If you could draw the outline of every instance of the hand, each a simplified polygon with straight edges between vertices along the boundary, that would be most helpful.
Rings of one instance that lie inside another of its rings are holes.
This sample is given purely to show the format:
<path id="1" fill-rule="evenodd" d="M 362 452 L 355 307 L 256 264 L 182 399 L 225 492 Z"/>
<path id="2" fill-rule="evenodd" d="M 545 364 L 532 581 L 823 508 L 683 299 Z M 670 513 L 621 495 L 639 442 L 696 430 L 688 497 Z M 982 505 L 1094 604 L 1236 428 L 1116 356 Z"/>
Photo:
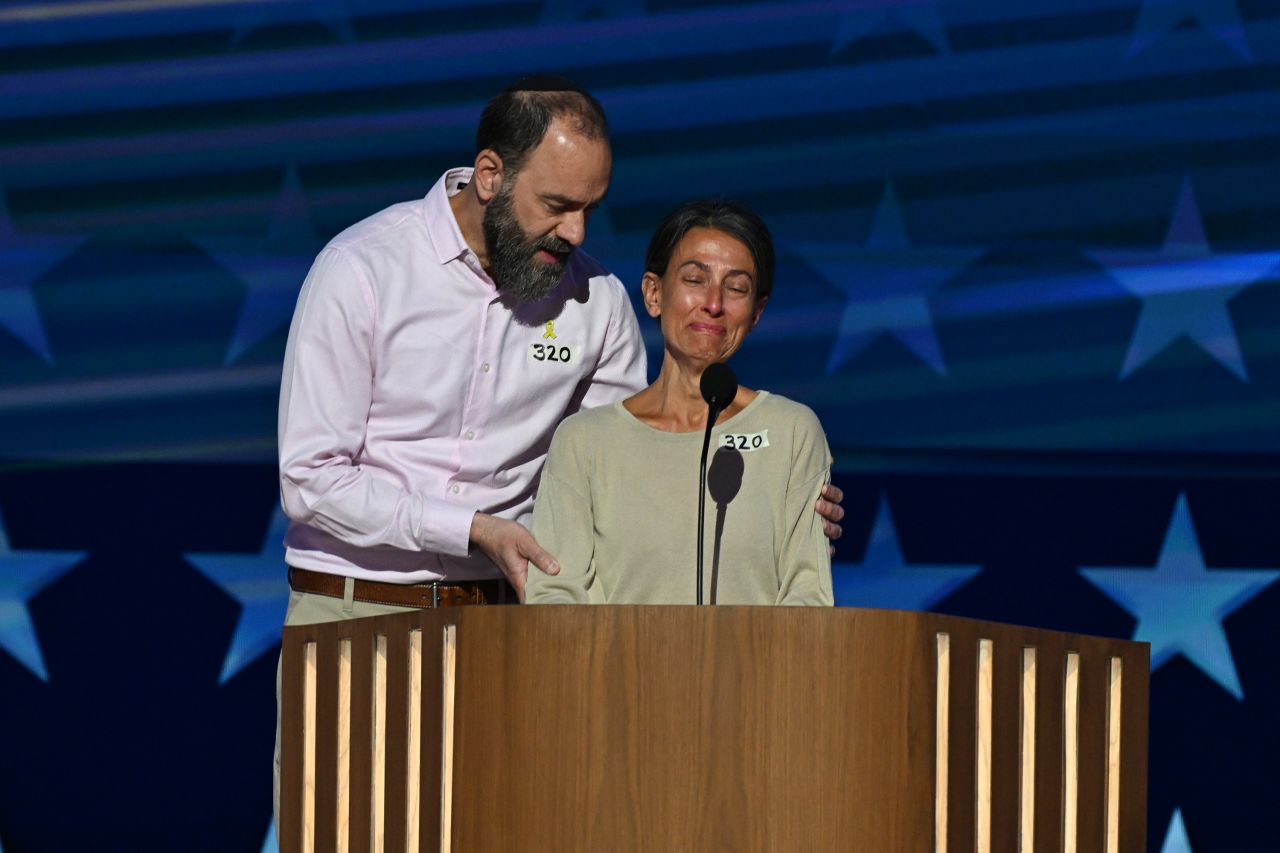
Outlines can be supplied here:
<path id="1" fill-rule="evenodd" d="M 830 483 L 823 486 L 818 500 L 815 505 L 815 510 L 821 517 L 824 532 L 830 542 L 837 540 L 842 536 L 842 528 L 839 523 L 843 518 L 845 513 L 841 505 L 844 497 L 842 490 Z M 834 557 L 835 551 L 834 545 L 829 545 L 830 554 Z"/>
<path id="2" fill-rule="evenodd" d="M 527 529 L 516 522 L 477 512 L 473 517 L 469 538 L 471 544 L 478 548 L 499 568 L 516 591 L 521 603 L 525 601 L 525 587 L 529 562 L 533 563 L 544 573 L 553 575 L 559 572 L 559 565 L 552 556 L 539 545 Z"/>

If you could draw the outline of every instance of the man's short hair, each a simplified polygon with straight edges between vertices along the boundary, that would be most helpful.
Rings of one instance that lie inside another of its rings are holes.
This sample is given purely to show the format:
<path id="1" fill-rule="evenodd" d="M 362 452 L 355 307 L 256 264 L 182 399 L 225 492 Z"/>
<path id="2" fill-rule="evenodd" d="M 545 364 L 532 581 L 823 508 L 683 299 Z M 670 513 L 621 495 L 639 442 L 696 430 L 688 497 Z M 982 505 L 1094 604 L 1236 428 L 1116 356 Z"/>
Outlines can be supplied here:
<path id="1" fill-rule="evenodd" d="M 552 121 L 557 118 L 566 118 L 574 131 L 590 139 L 607 139 L 608 127 L 603 109 L 597 100 L 585 90 L 569 79 L 553 75 L 536 75 L 522 78 L 509 86 L 487 104 L 482 114 L 477 132 L 476 151 L 493 150 L 502 160 L 505 169 L 511 176 L 518 172 L 527 156 L 542 140 Z"/>
<path id="2" fill-rule="evenodd" d="M 749 250 L 756 267 L 756 301 L 769 297 L 772 289 L 775 270 L 775 253 L 772 236 L 764 221 L 752 210 L 743 204 L 726 200 L 693 200 L 681 205 L 665 217 L 652 237 L 645 255 L 645 271 L 660 276 L 665 275 L 675 248 L 689 231 L 697 227 L 719 230 L 739 241 Z"/>

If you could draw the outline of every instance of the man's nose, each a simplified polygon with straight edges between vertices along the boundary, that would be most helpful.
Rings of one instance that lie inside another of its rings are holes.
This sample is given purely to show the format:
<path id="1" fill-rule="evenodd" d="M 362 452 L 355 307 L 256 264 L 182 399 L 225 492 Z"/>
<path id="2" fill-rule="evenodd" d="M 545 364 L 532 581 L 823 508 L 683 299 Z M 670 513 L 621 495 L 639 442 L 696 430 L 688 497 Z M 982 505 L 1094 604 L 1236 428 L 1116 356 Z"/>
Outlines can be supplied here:
<path id="1" fill-rule="evenodd" d="M 577 211 L 564 215 L 556 229 L 556 235 L 576 247 L 581 245 L 585 238 L 586 222 L 585 212 Z"/>

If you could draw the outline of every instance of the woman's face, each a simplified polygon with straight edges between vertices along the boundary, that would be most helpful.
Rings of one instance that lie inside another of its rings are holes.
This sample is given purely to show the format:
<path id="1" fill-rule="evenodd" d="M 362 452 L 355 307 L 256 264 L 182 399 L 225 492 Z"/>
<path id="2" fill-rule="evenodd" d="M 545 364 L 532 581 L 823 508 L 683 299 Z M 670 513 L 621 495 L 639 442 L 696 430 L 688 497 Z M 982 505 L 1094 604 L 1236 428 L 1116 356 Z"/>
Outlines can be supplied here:
<path id="1" fill-rule="evenodd" d="M 724 232 L 712 228 L 696 227 L 686 233 L 674 249 L 664 276 L 646 272 L 642 284 L 645 305 L 649 315 L 660 319 L 666 350 L 676 357 L 702 367 L 714 362 L 727 360 L 740 346 L 744 338 L 757 325 L 767 300 L 756 297 L 757 273 L 751 253 L 743 243 Z"/>

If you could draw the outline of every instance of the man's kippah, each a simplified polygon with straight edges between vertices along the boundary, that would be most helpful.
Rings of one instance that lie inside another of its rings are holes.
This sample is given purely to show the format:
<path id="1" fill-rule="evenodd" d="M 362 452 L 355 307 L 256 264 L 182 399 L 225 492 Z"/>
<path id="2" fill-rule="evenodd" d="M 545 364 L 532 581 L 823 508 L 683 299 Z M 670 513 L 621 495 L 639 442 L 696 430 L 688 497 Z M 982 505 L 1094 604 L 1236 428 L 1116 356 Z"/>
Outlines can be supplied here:
<path id="1" fill-rule="evenodd" d="M 563 76 L 548 74 L 539 74 L 522 77 L 511 84 L 504 90 L 505 93 L 528 92 L 574 92 L 582 94 L 588 94 L 583 88 L 573 81 Z"/>

